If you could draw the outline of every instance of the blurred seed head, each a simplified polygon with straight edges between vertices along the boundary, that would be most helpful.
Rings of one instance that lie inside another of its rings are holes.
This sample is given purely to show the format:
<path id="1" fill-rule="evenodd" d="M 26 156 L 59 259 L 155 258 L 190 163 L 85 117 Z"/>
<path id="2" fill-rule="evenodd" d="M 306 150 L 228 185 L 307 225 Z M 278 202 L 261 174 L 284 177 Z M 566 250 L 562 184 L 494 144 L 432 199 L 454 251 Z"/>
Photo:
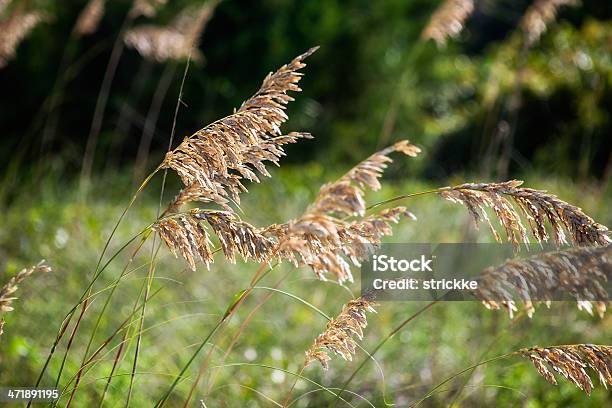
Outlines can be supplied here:
<path id="1" fill-rule="evenodd" d="M 157 13 L 157 11 L 167 3 L 167 0 L 134 0 L 130 14 L 134 18 L 141 16 L 147 17 L 149 18 L 154 17 Z"/>
<path id="2" fill-rule="evenodd" d="M 6 66 L 15 56 L 17 48 L 20 44 L 32 31 L 37 25 L 46 19 L 42 12 L 35 10 L 28 11 L 21 4 L 13 9 L 11 13 L 3 17 L 0 12 L 0 68 Z"/>
<path id="3" fill-rule="evenodd" d="M 74 33 L 79 36 L 89 35 L 97 31 L 100 22 L 104 15 L 105 10 L 106 0 L 90 0 L 78 16 L 74 29 Z"/>
<path id="4" fill-rule="evenodd" d="M 434 13 L 431 17 L 429 22 L 421 34 L 421 38 L 425 40 L 434 40 L 438 46 L 444 46 L 448 38 L 454 38 L 458 36 L 464 27 L 465 22 L 474 11 L 474 4 L 473 0 L 445 0 L 442 4 Z"/>
<path id="5" fill-rule="evenodd" d="M 124 38 L 125 44 L 135 49 L 145 58 L 159 62 L 163 62 L 171 60 L 180 61 L 190 58 L 197 61 L 204 59 L 198 49 L 199 40 L 218 3 L 218 0 L 212 0 L 199 7 L 189 7 L 181 11 L 170 24 L 165 26 L 151 25 L 144 25 L 132 28 L 127 31 Z"/>
<path id="6" fill-rule="evenodd" d="M 527 40 L 527 45 L 530 46 L 537 42 L 540 38 L 542 34 L 546 31 L 549 24 L 555 21 L 558 9 L 563 6 L 578 6 L 579 2 L 576 0 L 535 0 L 531 6 L 527 10 L 523 16 L 519 24 L 523 31 L 525 32 Z"/>

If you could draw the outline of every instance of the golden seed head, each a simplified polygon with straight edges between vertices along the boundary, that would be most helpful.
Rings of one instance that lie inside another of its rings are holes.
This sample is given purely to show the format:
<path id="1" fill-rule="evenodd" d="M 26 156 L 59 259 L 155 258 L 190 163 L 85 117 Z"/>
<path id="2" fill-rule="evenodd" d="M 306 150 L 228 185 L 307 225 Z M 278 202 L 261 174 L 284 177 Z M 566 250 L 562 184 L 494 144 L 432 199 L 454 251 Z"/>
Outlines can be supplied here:
<path id="1" fill-rule="evenodd" d="M 347 361 L 351 361 L 357 347 L 357 344 L 353 337 L 357 337 L 360 341 L 363 337 L 363 330 L 367 325 L 366 312 L 375 312 L 374 306 L 376 306 L 372 294 L 367 294 L 351 301 L 344 305 L 340 314 L 329 321 L 324 332 L 317 337 L 311 346 L 306 352 L 305 366 L 317 360 L 326 371 L 329 367 L 328 363 L 331 359 L 327 352 L 329 351 L 339 355 Z"/>
<path id="2" fill-rule="evenodd" d="M 553 371 L 561 375 L 589 395 L 593 388 L 593 383 L 586 371 L 587 367 L 591 369 L 597 374 L 602 385 L 607 389 L 607 385 L 612 385 L 612 346 L 603 346 L 587 344 L 578 344 L 541 348 L 536 347 L 527 349 L 523 349 L 518 352 L 523 356 L 529 358 L 540 375 L 553 385 L 557 384 Z"/>

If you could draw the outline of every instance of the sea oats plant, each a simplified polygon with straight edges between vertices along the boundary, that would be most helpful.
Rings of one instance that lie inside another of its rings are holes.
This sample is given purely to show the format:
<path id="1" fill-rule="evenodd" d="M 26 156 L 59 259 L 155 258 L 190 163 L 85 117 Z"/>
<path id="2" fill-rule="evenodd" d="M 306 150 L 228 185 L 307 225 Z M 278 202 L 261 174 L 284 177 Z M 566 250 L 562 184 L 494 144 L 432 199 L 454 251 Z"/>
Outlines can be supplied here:
<path id="1" fill-rule="evenodd" d="M 606 302 L 602 300 L 610 297 L 603 285 L 612 280 L 612 244 L 601 247 L 584 247 L 540 254 L 524 259 L 512 259 L 497 267 L 489 267 L 481 273 L 479 287 L 475 294 L 488 309 L 498 309 L 502 306 L 508 310 L 511 318 L 518 311 L 514 297 L 518 297 L 523 303 L 529 317 L 535 313 L 535 304 L 543 302 L 549 307 L 556 292 L 563 291 L 576 299 L 578 308 L 593 315 L 593 308 L 602 319 L 606 310 Z"/>
<path id="2" fill-rule="evenodd" d="M 585 272 L 582 267 L 593 254 L 607 253 L 610 242 L 609 231 L 578 208 L 549 193 L 524 187 L 516 180 L 499 183 L 471 183 L 406 194 L 368 205 L 365 190 L 380 190 L 382 173 L 392 161 L 391 155 L 416 157 L 421 150 L 406 140 L 400 140 L 368 157 L 335 181 L 322 186 L 312 203 L 298 216 L 286 222 L 259 227 L 247 221 L 241 207 L 241 196 L 248 193 L 249 184 L 271 176 L 267 165 L 279 165 L 287 146 L 313 137 L 307 132 L 284 132 L 281 128 L 287 120 L 286 105 L 294 99 L 289 93 L 298 91 L 305 62 L 317 49 L 312 48 L 267 76 L 258 91 L 231 114 L 208 125 L 182 140 L 178 146 L 168 151 L 160 165 L 146 178 L 119 219 L 105 246 L 90 281 L 79 300 L 65 316 L 38 380 L 40 384 L 53 358 L 61 359 L 55 382 L 69 398 L 68 405 L 78 400 L 82 380 L 107 352 L 114 351 L 114 360 L 100 402 L 102 406 L 108 389 L 112 388 L 117 369 L 126 358 L 132 338 L 135 342 L 126 406 L 130 403 L 135 388 L 147 305 L 157 293 L 152 287 L 156 267 L 157 235 L 172 254 L 183 259 L 190 270 L 196 271 L 205 264 L 209 276 L 214 273 L 217 252 L 232 264 L 239 258 L 259 264 L 247 288 L 237 293 L 215 325 L 192 350 L 192 354 L 154 405 L 158 407 L 168 405 L 174 391 L 204 347 L 231 327 L 227 324 L 265 276 L 274 273 L 276 265 L 286 262 L 296 267 L 307 266 L 320 281 L 332 277 L 342 286 L 353 282 L 353 272 L 393 230 L 392 226 L 406 219 L 417 219 L 406 207 L 393 204 L 428 194 L 465 206 L 475 221 L 488 223 L 496 240 L 503 240 L 494 224 L 500 224 L 508 240 L 518 251 L 523 243 L 552 241 L 558 245 L 573 245 L 577 248 L 543 256 L 543 260 L 516 261 L 484 273 L 488 292 L 505 295 L 507 288 L 499 286 L 498 278 L 511 286 L 516 283 L 507 276 L 519 274 L 526 280 L 546 282 L 546 290 L 566 290 L 579 300 L 579 305 L 590 311 L 594 305 L 581 296 L 600 287 L 606 276 L 595 269 Z M 305 368 L 317 360 L 325 369 L 330 366 L 332 352 L 349 361 L 355 356 L 366 327 L 366 312 L 375 311 L 375 293 L 365 293 L 342 306 L 339 315 L 331 319 L 300 360 L 304 367 L 294 378 L 300 379 Z M 550 382 L 544 362 L 589 394 L 592 386 L 583 369 L 588 366 L 596 371 L 605 384 L 609 384 L 610 347 L 581 345 L 523 351 L 502 356 L 521 355 L 529 357 Z M 174 171 L 184 187 L 157 217 L 104 263 L 105 255 L 119 225 L 154 175 Z M 96 349 L 94 339 L 101 319 L 134 257 L 152 236 L 154 241 L 146 279 L 128 317 Z M 66 363 L 91 300 L 99 296 L 105 300 L 76 373 L 70 374 Z M 133 246 L 128 264 L 109 290 L 94 293 L 94 285 L 118 253 Z M 199 381 L 210 368 L 209 355 L 204 358 L 185 403 L 187 407 Z M 428 310 L 429 304 L 390 332 L 368 358 L 410 321 Z M 338 392 L 318 385 L 338 401 L 346 402 L 342 394 L 363 363 Z M 515 286 L 531 315 L 529 287 Z M 514 312 L 513 298 L 505 298 L 499 302 Z M 67 337 L 63 355 L 57 356 L 58 345 Z M 112 342 L 122 336 L 116 350 L 105 350 Z M 241 331 L 232 339 L 226 355 L 238 339 Z M 604 305 L 595 302 L 594 308 L 601 313 Z M 488 301 L 488 308 L 498 308 L 499 304 Z M 289 404 L 292 387 L 285 398 L 285 405 Z M 276 287 L 268 290 L 283 292 Z"/>
<path id="3" fill-rule="evenodd" d="M 551 384 L 556 386 L 557 382 L 551 369 L 561 375 L 589 395 L 593 388 L 593 383 L 586 371 L 587 367 L 594 371 L 603 386 L 612 385 L 612 346 L 602 346 L 587 344 L 576 344 L 541 348 L 537 347 L 520 350 L 520 354 L 530 359 L 539 373 Z"/>

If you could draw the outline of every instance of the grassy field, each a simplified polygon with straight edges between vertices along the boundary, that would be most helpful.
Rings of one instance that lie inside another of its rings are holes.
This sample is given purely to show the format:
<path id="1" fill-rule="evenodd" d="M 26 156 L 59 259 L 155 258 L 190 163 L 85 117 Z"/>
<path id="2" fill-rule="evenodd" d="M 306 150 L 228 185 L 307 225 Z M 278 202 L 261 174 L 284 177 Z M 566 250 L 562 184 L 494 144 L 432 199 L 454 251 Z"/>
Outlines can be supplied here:
<path id="1" fill-rule="evenodd" d="M 95 180 L 91 194 L 84 200 L 75 185 L 51 179 L 24 188 L 4 211 L 0 242 L 4 281 L 25 266 L 44 258 L 53 266 L 54 273 L 35 276 L 20 286 L 13 313 L 5 314 L 6 324 L 0 344 L 0 384 L 19 386 L 34 384 L 65 315 L 76 302 L 92 277 L 100 251 L 129 199 L 130 178 L 115 175 Z M 191 399 L 195 407 L 202 398 L 208 407 L 271 406 L 282 403 L 301 368 L 305 351 L 327 323 L 316 309 L 335 317 L 344 303 L 359 294 L 359 286 L 317 281 L 309 269 L 280 265 L 267 274 L 229 323 L 209 339 L 174 391 L 166 406 L 182 406 L 201 367 L 204 374 Z M 425 311 L 392 337 L 357 374 L 342 396 L 354 406 L 384 406 L 385 402 L 402 406 L 420 399 L 450 376 L 484 360 L 526 347 L 578 343 L 607 344 L 612 333 L 612 321 L 609 314 L 602 320 L 577 310 L 574 303 L 555 302 L 550 309 L 540 306 L 532 320 L 522 315 L 511 321 L 504 311 L 489 311 L 476 302 L 442 302 Z M 202 265 L 193 273 L 162 246 L 156 258 L 156 271 L 147 308 L 131 406 L 148 407 L 158 400 L 228 308 L 237 293 L 246 288 L 259 265 L 252 263 L 229 264 L 219 253 L 209 271 Z M 612 402 L 611 395 L 598 383 L 590 398 L 562 378 L 556 387 L 545 382 L 526 359 L 515 357 L 491 362 L 443 384 L 423 402 L 423 406 L 492 406 L 554 407 L 559 406 L 601 407 Z M 132 310 L 140 299 L 153 251 L 159 247 L 159 241 L 149 240 L 132 262 L 110 301 L 89 350 L 96 350 L 119 327 L 123 328 L 86 368 L 74 399 L 75 406 L 98 406 L 123 335 L 126 340 L 112 382 L 104 398 L 104 407 L 123 406 L 128 392 L 139 322 Z M 243 219 L 259 227 L 297 217 L 314 197 L 321 184 L 334 179 L 347 169 L 312 164 L 298 167 L 284 166 L 263 183 L 251 186 L 242 203 Z M 386 242 L 425 242 L 492 241 L 486 227 L 476 231 L 464 209 L 433 196 L 423 196 L 404 201 L 419 220 L 402 222 Z M 327 372 L 315 363 L 305 369 L 292 394 L 293 407 L 328 407 L 335 398 L 329 393 L 340 388 L 367 355 L 359 349 L 353 362 L 334 357 Z M 95 285 L 88 307 L 65 363 L 60 388 L 71 381 L 81 365 L 90 337 L 108 295 L 135 247 L 137 240 L 117 257 Z M 579 206 L 603 224 L 612 225 L 609 209 L 610 187 L 533 175 L 525 177 L 528 187 L 546 189 Z M 425 305 L 421 302 L 385 303 L 370 318 L 361 347 L 370 351 L 394 328 Z M 161 175 L 144 193 L 122 223 L 105 259 L 156 218 Z M 411 180 L 409 167 L 398 165 L 381 191 L 367 195 L 369 203 L 406 193 L 426 190 L 439 185 Z M 53 386 L 67 345 L 63 340 L 41 384 Z M 177 192 L 178 181 L 169 176 L 166 201 Z M 66 405 L 74 382 L 70 384 L 59 405 Z M 447 184 L 475 180 L 456 177 Z"/>

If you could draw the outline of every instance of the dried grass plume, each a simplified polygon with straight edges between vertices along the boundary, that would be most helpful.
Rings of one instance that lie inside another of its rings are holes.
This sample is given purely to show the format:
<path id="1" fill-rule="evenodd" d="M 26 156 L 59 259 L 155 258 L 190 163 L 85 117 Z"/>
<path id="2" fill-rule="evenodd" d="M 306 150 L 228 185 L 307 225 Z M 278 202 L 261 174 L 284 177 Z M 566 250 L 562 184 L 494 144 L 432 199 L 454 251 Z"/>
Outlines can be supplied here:
<path id="1" fill-rule="evenodd" d="M 223 206 L 230 199 L 239 204 L 239 194 L 247 190 L 240 180 L 259 181 L 255 171 L 265 176 L 269 175 L 265 169 L 264 160 L 276 163 L 284 153 L 282 146 L 287 143 L 292 143 L 302 138 L 310 138 L 310 134 L 293 132 L 283 137 L 279 128 L 288 118 L 284 111 L 286 104 L 294 99 L 288 95 L 288 91 L 301 91 L 297 84 L 301 77 L 299 70 L 305 66 L 303 60 L 317 49 L 313 48 L 267 76 L 258 92 L 243 103 L 235 113 L 211 124 L 188 137 L 175 149 L 167 154 L 161 167 L 174 169 L 181 178 L 185 186 L 200 189 L 200 197 L 205 197 Z M 183 197 L 176 202 L 186 202 Z"/>
<path id="2" fill-rule="evenodd" d="M 396 151 L 412 157 L 421 152 L 419 148 L 403 140 L 372 155 L 354 167 L 338 180 L 323 186 L 314 201 L 302 216 L 285 224 L 271 226 L 266 229 L 266 233 L 272 236 L 279 244 L 279 256 L 292 262 L 295 266 L 308 265 L 318 278 L 324 280 L 329 272 L 341 283 L 347 281 L 352 282 L 351 266 L 359 266 L 373 251 L 375 246 L 380 244 L 383 236 L 392 234 L 391 223 L 398 223 L 402 217 L 415 218 L 405 207 L 394 207 L 365 217 L 366 207 L 364 197 L 364 188 L 375 190 L 380 188 L 379 178 L 391 160 L 388 155 Z M 356 217 L 351 220 L 346 217 Z"/>
<path id="3" fill-rule="evenodd" d="M 377 192 L 381 187 L 379 180 L 387 166 L 393 160 L 388 156 L 394 152 L 400 152 L 411 157 L 415 157 L 422 151 L 417 147 L 411 144 L 406 140 L 402 140 L 372 155 L 353 168 L 338 180 L 332 183 L 324 185 L 320 190 L 314 202 L 307 212 L 314 214 L 324 214 L 342 216 L 361 216 L 365 214 L 366 206 L 363 197 L 365 187 Z"/>
<path id="4" fill-rule="evenodd" d="M 46 273 L 52 271 L 51 267 L 42 259 L 37 265 L 24 269 L 19 272 L 4 285 L 0 290 L 0 312 L 9 312 L 13 310 L 12 304 L 16 297 L 10 296 L 17 291 L 19 285 L 28 277 L 35 273 Z"/>
<path id="5" fill-rule="evenodd" d="M 320 363 L 325 370 L 329 369 L 329 362 L 331 358 L 328 353 L 329 352 L 339 355 L 347 361 L 351 361 L 357 347 L 357 343 L 353 337 L 356 336 L 360 341 L 363 337 L 363 330 L 367 325 L 366 312 L 375 312 L 374 308 L 376 305 L 371 295 L 365 295 L 350 301 L 344 305 L 340 314 L 328 322 L 325 331 L 318 336 L 310 347 L 306 352 L 305 363 L 306 366 L 316 360 Z"/>
<path id="6" fill-rule="evenodd" d="M 593 383 L 586 371 L 588 367 L 596 373 L 602 385 L 607 389 L 607 385 L 612 385 L 612 346 L 605 345 L 577 344 L 541 348 L 537 347 L 519 350 L 521 355 L 530 359 L 540 375 L 553 385 L 557 384 L 553 371 L 561 375 L 589 396 L 593 388 Z"/>
<path id="7" fill-rule="evenodd" d="M 559 199 L 555 196 L 544 191 L 521 187 L 524 182 L 517 180 L 512 180 L 507 182 L 497 183 L 470 183 L 448 188 L 441 192 L 442 197 L 453 202 L 462 204 L 468 209 L 475 222 L 487 222 L 496 240 L 501 242 L 501 237 L 493 226 L 486 211 L 487 208 L 492 210 L 502 225 L 508 240 L 518 249 L 520 243 L 529 243 L 528 231 L 530 231 L 537 242 L 545 242 L 549 240 L 549 235 L 546 228 L 546 220 L 552 230 L 554 240 L 557 245 L 570 243 L 583 246 L 606 245 L 612 242 L 607 227 L 596 222 L 579 208 Z M 523 216 L 527 222 L 527 227 L 523 222 Z"/>
<path id="8" fill-rule="evenodd" d="M 524 259 L 510 260 L 499 266 L 488 268 L 481 274 L 475 295 L 488 309 L 498 309 L 502 306 L 508 310 L 511 318 L 518 309 L 514 300 L 517 296 L 524 304 L 529 318 L 534 314 L 536 303 L 543 302 L 548 306 L 556 292 L 564 291 L 577 300 L 578 307 L 593 315 L 593 308 L 603 319 L 609 295 L 604 286 L 612 279 L 612 245 L 604 247 L 585 247 L 540 254 Z"/>

